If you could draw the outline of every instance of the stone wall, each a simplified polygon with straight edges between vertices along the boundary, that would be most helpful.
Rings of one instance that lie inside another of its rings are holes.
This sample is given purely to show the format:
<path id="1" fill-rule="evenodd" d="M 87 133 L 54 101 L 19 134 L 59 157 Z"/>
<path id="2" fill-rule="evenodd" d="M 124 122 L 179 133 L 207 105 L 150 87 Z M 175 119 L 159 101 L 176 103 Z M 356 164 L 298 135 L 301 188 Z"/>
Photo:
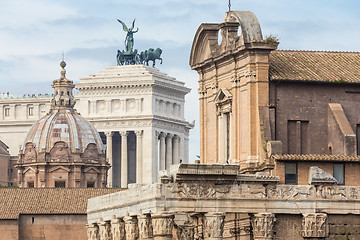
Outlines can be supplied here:
<path id="1" fill-rule="evenodd" d="M 83 240 L 87 239 L 86 232 L 86 215 L 82 214 L 83 215 L 19 215 L 19 239 L 30 240 L 32 239 L 45 240 L 49 239 L 54 240 L 64 240 L 62 239 L 71 240 Z"/>
<path id="2" fill-rule="evenodd" d="M 1 239 L 4 240 L 18 240 L 19 238 L 18 231 L 19 233 L 18 226 L 18 221 L 16 220 L 0 220 L 0 227 Z"/>

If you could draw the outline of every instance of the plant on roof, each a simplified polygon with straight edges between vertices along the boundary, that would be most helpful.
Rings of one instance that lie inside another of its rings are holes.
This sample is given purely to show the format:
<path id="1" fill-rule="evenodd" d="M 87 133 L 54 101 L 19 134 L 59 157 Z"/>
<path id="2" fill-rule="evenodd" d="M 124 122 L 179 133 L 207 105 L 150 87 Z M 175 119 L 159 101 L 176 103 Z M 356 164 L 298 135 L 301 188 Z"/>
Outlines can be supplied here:
<path id="1" fill-rule="evenodd" d="M 271 34 L 267 36 L 266 35 L 265 42 L 271 44 L 275 43 L 279 43 L 279 37 Z"/>

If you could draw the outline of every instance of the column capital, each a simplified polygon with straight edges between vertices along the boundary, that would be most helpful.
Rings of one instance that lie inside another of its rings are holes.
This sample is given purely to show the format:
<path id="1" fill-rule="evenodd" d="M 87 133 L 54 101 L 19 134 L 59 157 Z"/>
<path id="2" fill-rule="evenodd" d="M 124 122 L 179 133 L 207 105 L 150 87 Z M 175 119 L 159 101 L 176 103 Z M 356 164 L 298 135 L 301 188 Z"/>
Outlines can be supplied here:
<path id="1" fill-rule="evenodd" d="M 222 239 L 223 235 L 224 227 L 224 223 L 225 213 L 219 212 L 210 212 L 205 214 L 205 229 L 204 234 L 205 232 L 205 237 L 211 239 Z"/>
<path id="2" fill-rule="evenodd" d="M 125 237 L 125 224 L 122 220 L 117 218 L 113 218 L 110 222 L 111 226 L 111 231 L 113 240 L 114 239 L 124 239 Z"/>
<path id="3" fill-rule="evenodd" d="M 138 130 L 134 131 L 134 132 L 136 136 L 137 137 L 141 137 L 143 134 L 143 130 Z"/>
<path id="4" fill-rule="evenodd" d="M 174 224 L 174 215 L 170 213 L 154 213 L 156 214 L 151 214 L 153 230 L 153 235 L 155 239 L 159 238 L 164 239 L 172 239 L 172 231 Z"/>
<path id="5" fill-rule="evenodd" d="M 115 132 L 109 131 L 105 132 L 104 133 L 107 138 L 108 137 L 112 137 L 114 133 Z"/>
<path id="6" fill-rule="evenodd" d="M 99 235 L 100 239 L 109 240 L 110 240 L 111 236 L 111 234 L 110 223 L 108 222 L 104 222 L 104 221 L 99 223 Z"/>
<path id="7" fill-rule="evenodd" d="M 276 220 L 275 215 L 272 213 L 256 213 L 258 214 L 254 214 L 254 217 L 251 222 L 253 230 L 254 240 L 272 240 L 273 238 L 273 226 Z"/>
<path id="8" fill-rule="evenodd" d="M 136 217 L 130 216 L 126 216 L 128 217 L 124 217 L 123 219 L 125 223 L 125 229 L 126 239 L 129 240 L 134 240 L 139 239 L 138 222 Z"/>
<path id="9" fill-rule="evenodd" d="M 98 240 L 99 238 L 99 228 L 97 224 L 95 223 L 91 223 L 86 225 L 87 229 L 87 236 L 89 240 Z"/>
<path id="10" fill-rule="evenodd" d="M 124 137 L 128 136 L 129 132 L 127 131 L 121 131 L 119 132 L 122 137 Z"/>
<path id="11" fill-rule="evenodd" d="M 302 236 L 305 238 L 325 238 L 329 236 L 329 228 L 327 218 L 327 214 L 325 213 L 309 213 L 307 214 L 303 214 L 302 227 Z"/>
<path id="12" fill-rule="evenodd" d="M 160 135 L 160 139 L 165 139 L 165 138 L 167 134 L 163 132 L 160 132 L 159 137 Z"/>
<path id="13" fill-rule="evenodd" d="M 153 229 L 150 215 L 142 214 L 140 215 L 138 215 L 138 219 L 139 235 L 140 239 L 153 239 Z"/>
<path id="14" fill-rule="evenodd" d="M 168 133 L 167 135 L 167 139 L 172 139 L 174 136 L 174 134 Z"/>

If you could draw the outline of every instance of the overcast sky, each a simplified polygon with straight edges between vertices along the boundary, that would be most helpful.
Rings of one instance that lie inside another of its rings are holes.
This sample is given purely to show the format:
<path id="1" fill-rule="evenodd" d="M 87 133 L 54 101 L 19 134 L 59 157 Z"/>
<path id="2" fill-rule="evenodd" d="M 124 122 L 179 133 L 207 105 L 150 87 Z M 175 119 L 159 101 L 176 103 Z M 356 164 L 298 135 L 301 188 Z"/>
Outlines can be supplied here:
<path id="1" fill-rule="evenodd" d="M 160 70 L 186 83 L 192 90 L 186 97 L 185 116 L 188 121 L 196 120 L 196 127 L 190 133 L 190 160 L 196 159 L 195 155 L 199 154 L 198 102 L 197 89 L 197 73 L 191 70 L 188 64 L 190 51 L 194 35 L 199 25 L 204 22 L 213 23 L 221 22 L 228 7 L 228 0 L 85 0 L 64 0 L 60 1 L 46 0 L 0 0 L 0 70 L 1 92 L 9 92 L 13 94 L 36 93 L 52 93 L 51 81 L 59 76 L 61 55 L 64 50 L 67 64 L 67 77 L 77 83 L 80 78 L 116 64 L 115 58 L 117 49 L 123 49 L 126 34 L 116 19 L 120 19 L 129 25 L 135 17 L 139 32 L 134 35 L 136 48 L 140 50 L 159 47 L 163 49 L 163 65 L 156 64 Z M 252 11 L 258 18 L 264 36 L 271 34 L 277 36 L 280 40 L 279 49 L 315 50 L 360 51 L 360 1 L 352 0 L 232 0 L 232 10 Z"/>

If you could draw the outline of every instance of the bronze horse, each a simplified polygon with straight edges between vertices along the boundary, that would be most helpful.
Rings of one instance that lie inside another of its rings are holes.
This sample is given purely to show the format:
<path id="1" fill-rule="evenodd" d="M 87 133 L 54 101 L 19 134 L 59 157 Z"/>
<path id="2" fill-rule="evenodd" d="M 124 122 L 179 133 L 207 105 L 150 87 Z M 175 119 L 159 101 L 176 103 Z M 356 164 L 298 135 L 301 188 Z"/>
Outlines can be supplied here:
<path id="1" fill-rule="evenodd" d="M 149 61 L 153 61 L 153 67 L 155 67 L 155 60 L 157 59 L 161 61 L 160 64 L 162 64 L 162 58 L 160 57 L 162 52 L 163 51 L 159 48 L 156 48 L 155 50 L 152 48 L 148 49 L 150 50 L 145 50 L 145 52 L 141 52 L 140 55 L 140 63 L 141 61 L 144 65 L 146 63 L 147 66 L 149 66 Z"/>

